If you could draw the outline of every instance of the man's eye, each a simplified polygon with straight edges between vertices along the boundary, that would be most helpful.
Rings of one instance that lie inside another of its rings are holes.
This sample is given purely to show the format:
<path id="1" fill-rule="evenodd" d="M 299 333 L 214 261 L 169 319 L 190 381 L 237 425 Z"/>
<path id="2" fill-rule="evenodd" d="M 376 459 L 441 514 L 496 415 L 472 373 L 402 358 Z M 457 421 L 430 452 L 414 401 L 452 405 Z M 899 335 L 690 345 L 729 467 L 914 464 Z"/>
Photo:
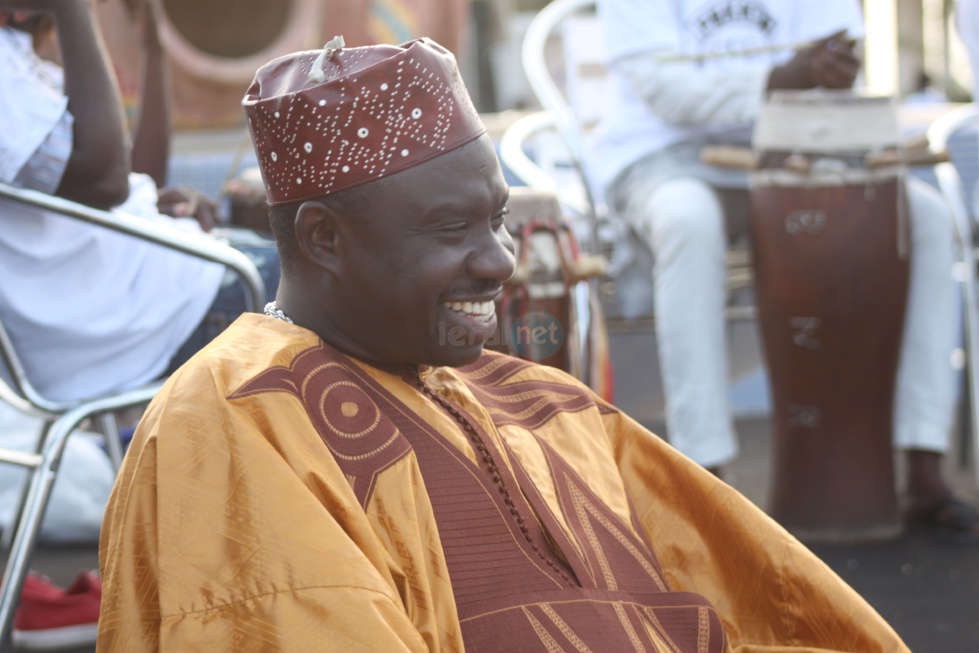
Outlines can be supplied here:
<path id="1" fill-rule="evenodd" d="M 492 221 L 495 228 L 498 228 L 504 225 L 506 221 L 505 218 L 510 212 L 510 210 L 508 207 L 504 207 L 499 213 L 495 215 Z"/>
<path id="2" fill-rule="evenodd" d="M 441 224 L 438 228 L 438 231 L 452 233 L 466 230 L 468 228 L 468 224 L 464 221 L 458 221 Z"/>

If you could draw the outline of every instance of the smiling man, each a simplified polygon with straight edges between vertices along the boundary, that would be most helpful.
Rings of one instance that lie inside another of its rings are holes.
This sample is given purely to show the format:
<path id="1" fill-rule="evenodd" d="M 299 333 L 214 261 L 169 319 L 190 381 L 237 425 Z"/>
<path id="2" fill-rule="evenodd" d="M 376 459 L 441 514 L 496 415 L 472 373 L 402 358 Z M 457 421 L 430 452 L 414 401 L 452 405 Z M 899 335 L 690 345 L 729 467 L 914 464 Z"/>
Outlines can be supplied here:
<path id="1" fill-rule="evenodd" d="M 491 144 L 446 49 L 424 38 L 401 46 L 329 47 L 277 59 L 260 69 L 243 102 L 265 182 L 283 270 L 276 301 L 261 315 L 245 315 L 173 375 L 140 424 L 107 508 L 100 555 L 104 588 L 98 651 L 303 651 L 457 653 L 812 651 L 904 651 L 899 638 L 866 603 L 801 545 L 744 498 L 559 370 L 482 350 L 496 326 L 492 302 L 515 265 L 504 221 L 508 191 Z"/>

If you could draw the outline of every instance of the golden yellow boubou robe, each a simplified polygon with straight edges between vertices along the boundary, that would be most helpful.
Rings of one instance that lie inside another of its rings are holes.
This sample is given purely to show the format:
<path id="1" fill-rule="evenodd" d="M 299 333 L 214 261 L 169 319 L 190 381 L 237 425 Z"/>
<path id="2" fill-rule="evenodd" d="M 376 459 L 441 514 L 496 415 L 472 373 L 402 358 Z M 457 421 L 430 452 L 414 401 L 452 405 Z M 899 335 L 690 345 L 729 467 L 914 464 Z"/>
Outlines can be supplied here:
<path id="1" fill-rule="evenodd" d="M 472 439 L 440 402 L 459 407 L 490 442 L 507 479 L 525 479 L 518 489 L 544 503 L 554 517 L 543 522 L 554 542 L 565 543 L 567 559 L 584 559 L 586 544 L 574 538 L 557 468 L 597 501 L 604 518 L 622 526 L 630 543 L 648 539 L 669 590 L 706 596 L 723 624 L 727 650 L 743 653 L 858 651 L 862 653 L 908 650 L 878 614 L 814 555 L 746 499 L 563 372 L 488 352 L 466 369 L 423 368 L 415 384 L 402 370 L 377 368 L 335 352 L 310 331 L 266 316 L 247 314 L 170 378 L 141 421 L 106 510 L 100 550 L 104 591 L 98 641 L 99 653 L 301 651 L 457 653 L 464 651 L 463 628 L 428 487 L 444 479 L 424 477 L 416 450 L 378 430 L 388 417 L 364 393 L 375 385 L 405 409 L 400 417 L 436 431 L 458 456 L 479 463 Z M 361 437 L 378 439 L 367 456 L 351 448 Z M 340 368 L 351 371 L 360 383 L 333 374 Z M 551 650 L 590 650 L 580 644 Z"/>

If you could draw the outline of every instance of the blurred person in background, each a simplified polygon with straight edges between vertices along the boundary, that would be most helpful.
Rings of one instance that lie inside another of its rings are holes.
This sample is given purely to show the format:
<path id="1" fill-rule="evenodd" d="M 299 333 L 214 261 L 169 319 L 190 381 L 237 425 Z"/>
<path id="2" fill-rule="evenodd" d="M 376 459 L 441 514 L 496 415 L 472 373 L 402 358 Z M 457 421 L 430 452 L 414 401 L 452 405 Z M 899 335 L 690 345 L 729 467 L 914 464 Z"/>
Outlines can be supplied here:
<path id="1" fill-rule="evenodd" d="M 146 383 L 170 371 L 218 333 L 245 308 L 243 289 L 223 267 L 104 229 L 14 202 L 0 210 L 0 275 L 9 280 L 0 291 L 0 307 L 6 327 L 22 355 L 28 377 L 44 397 L 67 401 Z M 99 209 L 116 209 L 181 230 L 203 235 L 214 223 L 214 205 L 180 189 L 165 188 L 170 142 L 168 80 L 163 50 L 157 32 L 156 3 L 128 0 L 128 7 L 142 17 L 144 70 L 139 115 L 131 139 L 114 74 L 102 39 L 92 0 L 0 0 L 0 121 L 0 182 L 55 195 Z M 279 270 L 273 242 L 242 248 L 260 268 L 270 296 L 274 296 Z"/>
<path id="2" fill-rule="evenodd" d="M 630 223 L 653 252 L 656 326 L 667 412 L 667 438 L 680 450 L 716 474 L 739 453 L 729 404 L 725 336 L 725 252 L 729 238 L 748 231 L 748 178 L 745 172 L 702 163 L 701 148 L 714 145 L 750 146 L 754 123 L 767 93 L 780 90 L 851 89 L 862 66 L 854 46 L 864 31 L 860 3 L 855 0 L 767 0 L 751 3 L 710 0 L 666 1 L 598 0 L 599 15 L 604 27 L 610 79 L 605 116 L 595 135 L 591 168 L 611 207 Z M 907 180 L 912 236 L 911 276 L 895 399 L 894 442 L 906 454 L 910 478 L 905 491 L 908 521 L 960 542 L 979 543 L 979 512 L 954 494 L 943 477 L 942 464 L 951 432 L 955 400 L 954 376 L 949 361 L 956 337 L 956 296 L 951 274 L 953 247 L 951 214 L 938 191 L 911 176 Z"/>

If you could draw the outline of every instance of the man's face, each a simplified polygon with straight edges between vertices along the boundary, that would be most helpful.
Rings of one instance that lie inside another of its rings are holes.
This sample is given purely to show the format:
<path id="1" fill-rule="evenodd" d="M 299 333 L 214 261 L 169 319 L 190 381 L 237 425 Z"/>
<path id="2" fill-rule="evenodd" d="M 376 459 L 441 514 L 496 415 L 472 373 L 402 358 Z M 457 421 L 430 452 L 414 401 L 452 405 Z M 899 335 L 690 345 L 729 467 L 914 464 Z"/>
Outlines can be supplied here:
<path id="1" fill-rule="evenodd" d="M 328 308 L 330 319 L 348 352 L 378 362 L 459 366 L 476 359 L 497 325 L 493 301 L 514 269 L 513 244 L 503 224 L 508 190 L 489 136 L 485 136 L 437 158 L 382 180 L 369 193 L 366 211 L 342 218 L 347 221 L 341 240 L 342 272 L 337 282 L 336 305 Z"/>

